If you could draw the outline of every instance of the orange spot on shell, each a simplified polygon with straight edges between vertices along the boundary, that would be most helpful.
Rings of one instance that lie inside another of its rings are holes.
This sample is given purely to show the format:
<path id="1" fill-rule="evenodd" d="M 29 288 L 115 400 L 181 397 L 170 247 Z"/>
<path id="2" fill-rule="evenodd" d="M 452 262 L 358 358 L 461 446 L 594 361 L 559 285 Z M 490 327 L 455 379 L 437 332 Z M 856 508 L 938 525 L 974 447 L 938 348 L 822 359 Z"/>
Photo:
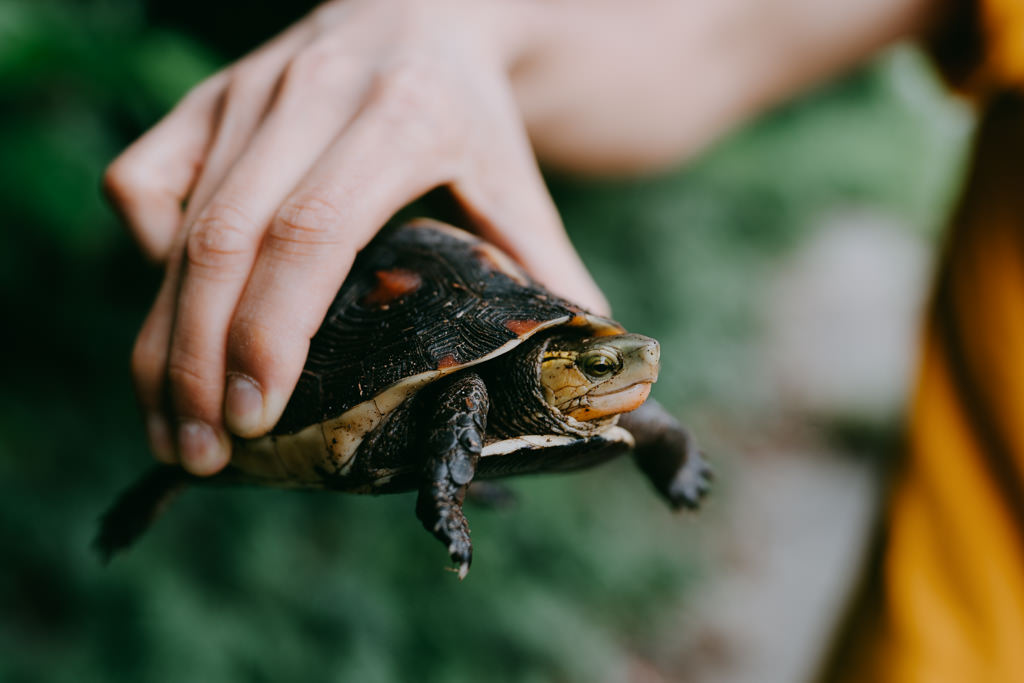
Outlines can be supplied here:
<path id="1" fill-rule="evenodd" d="M 377 286 L 364 297 L 363 303 L 372 306 L 384 306 L 403 296 L 418 290 L 422 284 L 422 277 L 416 272 L 400 268 L 376 271 Z"/>
<path id="2" fill-rule="evenodd" d="M 530 333 L 538 327 L 543 324 L 541 321 L 533 320 L 510 320 L 505 323 L 505 327 L 518 336 Z"/>
<path id="3" fill-rule="evenodd" d="M 453 354 L 449 354 L 440 359 L 437 368 L 440 370 L 448 369 L 449 368 L 454 367 L 458 364 Z"/>

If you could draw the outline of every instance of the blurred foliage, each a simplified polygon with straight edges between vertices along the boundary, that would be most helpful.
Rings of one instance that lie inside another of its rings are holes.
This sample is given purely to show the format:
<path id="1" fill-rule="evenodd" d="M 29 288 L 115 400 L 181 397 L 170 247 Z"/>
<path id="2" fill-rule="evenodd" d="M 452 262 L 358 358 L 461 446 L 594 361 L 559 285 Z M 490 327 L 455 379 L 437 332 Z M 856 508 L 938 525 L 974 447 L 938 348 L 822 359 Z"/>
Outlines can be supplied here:
<path id="1" fill-rule="evenodd" d="M 160 276 L 140 260 L 99 197 L 99 180 L 105 163 L 223 60 L 216 49 L 151 20 L 139 4 L 125 0 L 47 2 L 0 0 L 0 198 L 6 226 L 0 233 L 0 314 L 6 351 L 0 358 L 0 534 L 5 560 L 0 567 L 0 681 L 360 680 L 621 681 L 640 663 L 654 659 L 705 568 L 695 550 L 701 524 L 670 515 L 626 461 L 572 477 L 538 477 L 512 482 L 521 502 L 511 510 L 470 509 L 477 555 L 469 580 L 461 584 L 444 570 L 443 549 L 418 527 L 410 495 L 379 498 L 242 490 L 189 491 L 135 550 L 104 569 L 87 548 L 98 516 L 115 492 L 148 463 L 127 376 L 128 351 Z M 659 177 L 619 182 L 551 181 L 570 230 L 627 326 L 660 337 L 665 349 L 665 372 L 657 390 L 669 406 L 741 411 L 756 389 L 750 380 L 755 296 L 769 264 L 829 209 L 846 204 L 879 206 L 925 231 L 938 222 L 955 178 L 964 125 L 941 101 L 917 56 L 902 53 L 784 109 L 731 138 L 688 169 Z"/>

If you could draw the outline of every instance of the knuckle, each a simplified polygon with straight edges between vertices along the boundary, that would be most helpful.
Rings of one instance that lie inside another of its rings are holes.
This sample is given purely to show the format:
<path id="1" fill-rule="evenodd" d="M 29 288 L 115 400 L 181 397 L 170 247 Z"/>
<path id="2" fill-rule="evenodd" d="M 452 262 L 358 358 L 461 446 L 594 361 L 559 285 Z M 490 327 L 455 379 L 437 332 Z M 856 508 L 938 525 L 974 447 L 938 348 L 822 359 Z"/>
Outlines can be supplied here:
<path id="1" fill-rule="evenodd" d="M 435 69 L 425 58 L 408 56 L 396 60 L 381 70 L 377 75 L 377 85 L 382 101 L 395 107 L 405 109 L 415 109 L 429 106 L 438 99 L 439 78 Z"/>
<path id="2" fill-rule="evenodd" d="M 312 88 L 327 87 L 340 83 L 346 83 L 359 72 L 360 66 L 355 58 L 328 44 L 314 44 L 296 55 L 286 66 L 282 75 L 281 86 L 283 91 L 297 90 L 308 91 Z"/>
<path id="3" fill-rule="evenodd" d="M 137 338 L 130 357 L 130 364 L 131 372 L 139 397 L 148 407 L 153 408 L 159 401 L 160 384 L 163 367 L 163 356 L 158 345 L 154 344 L 150 336 L 143 332 Z"/>
<path id="4" fill-rule="evenodd" d="M 283 337 L 280 331 L 269 326 L 263 318 L 255 318 L 240 314 L 232 323 L 228 338 L 228 359 L 231 367 L 238 368 L 255 377 L 265 374 L 255 371 L 265 368 L 277 367 L 276 361 L 275 342 Z"/>
<path id="5" fill-rule="evenodd" d="M 190 266 L 214 270 L 230 269 L 247 263 L 254 248 L 253 240 L 251 236 L 251 223 L 239 209 L 227 204 L 220 203 L 207 208 L 197 219 L 188 236 L 185 249 L 188 262 Z"/>
<path id="6" fill-rule="evenodd" d="M 145 408 L 153 410 L 159 408 L 163 398 L 164 376 L 167 366 L 167 337 L 162 334 L 162 327 L 157 323 L 155 318 L 151 316 L 142 327 L 137 336 L 129 358 L 132 380 L 139 400 Z"/>
<path id="7" fill-rule="evenodd" d="M 136 163 L 126 154 L 122 154 L 109 164 L 103 175 L 102 186 L 105 193 L 111 202 L 118 206 L 122 207 L 136 200 L 144 192 L 140 179 L 146 175 L 139 170 Z"/>
<path id="8" fill-rule="evenodd" d="M 168 359 L 166 375 L 171 395 L 178 406 L 194 406 L 204 403 L 203 399 L 215 391 L 215 384 L 209 364 L 188 350 L 179 347 L 172 350 Z"/>
<path id="9" fill-rule="evenodd" d="M 191 390 L 201 390 L 204 384 L 204 379 L 198 371 L 185 362 L 179 360 L 176 362 L 169 362 L 167 372 L 168 381 L 175 393 L 179 393 L 183 390 L 191 392 Z"/>
<path id="10" fill-rule="evenodd" d="M 102 187 L 107 196 L 117 202 L 125 186 L 126 177 L 123 166 L 122 158 L 118 157 L 107 166 L 102 177 Z"/>
<path id="11" fill-rule="evenodd" d="M 312 195 L 306 195 L 288 200 L 279 210 L 266 236 L 266 246 L 281 252 L 300 255 L 305 255 L 321 247 L 339 242 L 343 216 L 340 210 L 330 202 Z"/>
<path id="12" fill-rule="evenodd" d="M 393 64 L 378 75 L 376 91 L 376 112 L 395 128 L 397 133 L 405 138 L 404 142 L 433 148 L 451 143 L 455 137 L 448 85 L 440 74 L 441 70 L 428 61 L 420 58 L 405 58 Z"/>
<path id="13" fill-rule="evenodd" d="M 259 57 L 250 57 L 238 63 L 230 72 L 226 85 L 225 100 L 229 101 L 239 98 L 247 98 L 253 93 L 262 89 L 268 77 L 268 70 Z"/>

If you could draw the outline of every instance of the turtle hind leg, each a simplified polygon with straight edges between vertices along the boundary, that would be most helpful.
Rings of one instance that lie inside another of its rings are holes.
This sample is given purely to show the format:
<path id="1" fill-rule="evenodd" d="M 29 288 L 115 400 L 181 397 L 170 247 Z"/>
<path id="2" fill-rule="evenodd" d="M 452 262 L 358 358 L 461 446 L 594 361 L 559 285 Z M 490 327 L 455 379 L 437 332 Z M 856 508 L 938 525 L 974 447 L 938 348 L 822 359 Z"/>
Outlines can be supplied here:
<path id="1" fill-rule="evenodd" d="M 123 492 L 101 519 L 99 531 L 93 542 L 94 547 L 106 564 L 114 555 L 130 546 L 144 533 L 176 495 L 182 491 L 191 477 L 177 466 L 157 466 L 152 468 L 135 483 Z"/>
<path id="2" fill-rule="evenodd" d="M 655 401 L 649 400 L 636 411 L 622 415 L 619 424 L 632 433 L 636 441 L 634 456 L 636 463 L 656 489 L 674 508 L 697 509 L 710 488 L 712 479 L 712 470 L 699 449 L 693 436 Z"/>
<path id="3" fill-rule="evenodd" d="M 441 388 L 435 398 L 427 428 L 426 442 L 428 454 L 424 464 L 423 476 L 416 507 L 417 516 L 426 528 L 446 546 L 451 560 L 458 566 L 459 579 L 466 578 L 472 559 L 472 546 L 468 522 L 462 510 L 462 504 L 468 486 L 473 478 L 482 448 L 489 402 L 486 388 L 482 379 L 473 372 L 458 375 Z"/>

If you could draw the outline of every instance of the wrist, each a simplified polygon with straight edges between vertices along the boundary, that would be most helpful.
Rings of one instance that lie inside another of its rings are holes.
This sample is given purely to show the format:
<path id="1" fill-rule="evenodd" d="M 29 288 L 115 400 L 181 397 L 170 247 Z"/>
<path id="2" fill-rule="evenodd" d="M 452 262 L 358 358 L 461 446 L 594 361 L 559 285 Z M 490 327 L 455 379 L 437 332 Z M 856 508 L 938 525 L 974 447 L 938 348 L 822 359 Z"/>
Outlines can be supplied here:
<path id="1" fill-rule="evenodd" d="M 519 13 L 515 22 L 524 38 L 518 44 L 518 58 L 510 72 L 515 95 L 539 157 L 547 163 L 571 171 L 610 173 L 631 172 L 667 165 L 692 154 L 725 125 L 734 121 L 735 111 L 748 96 L 741 62 L 744 45 L 735 45 L 737 24 L 744 0 L 724 0 L 680 3 L 673 0 L 610 0 L 588 3 L 570 0 L 552 0 L 548 2 L 511 2 Z"/>
<path id="2" fill-rule="evenodd" d="M 468 31 L 472 31 L 482 48 L 492 54 L 507 74 L 511 74 L 519 64 L 541 50 L 543 45 L 553 37 L 551 29 L 555 24 L 557 15 L 568 2 L 562 0 L 454 0 L 456 15 L 467 18 L 463 24 Z"/>

